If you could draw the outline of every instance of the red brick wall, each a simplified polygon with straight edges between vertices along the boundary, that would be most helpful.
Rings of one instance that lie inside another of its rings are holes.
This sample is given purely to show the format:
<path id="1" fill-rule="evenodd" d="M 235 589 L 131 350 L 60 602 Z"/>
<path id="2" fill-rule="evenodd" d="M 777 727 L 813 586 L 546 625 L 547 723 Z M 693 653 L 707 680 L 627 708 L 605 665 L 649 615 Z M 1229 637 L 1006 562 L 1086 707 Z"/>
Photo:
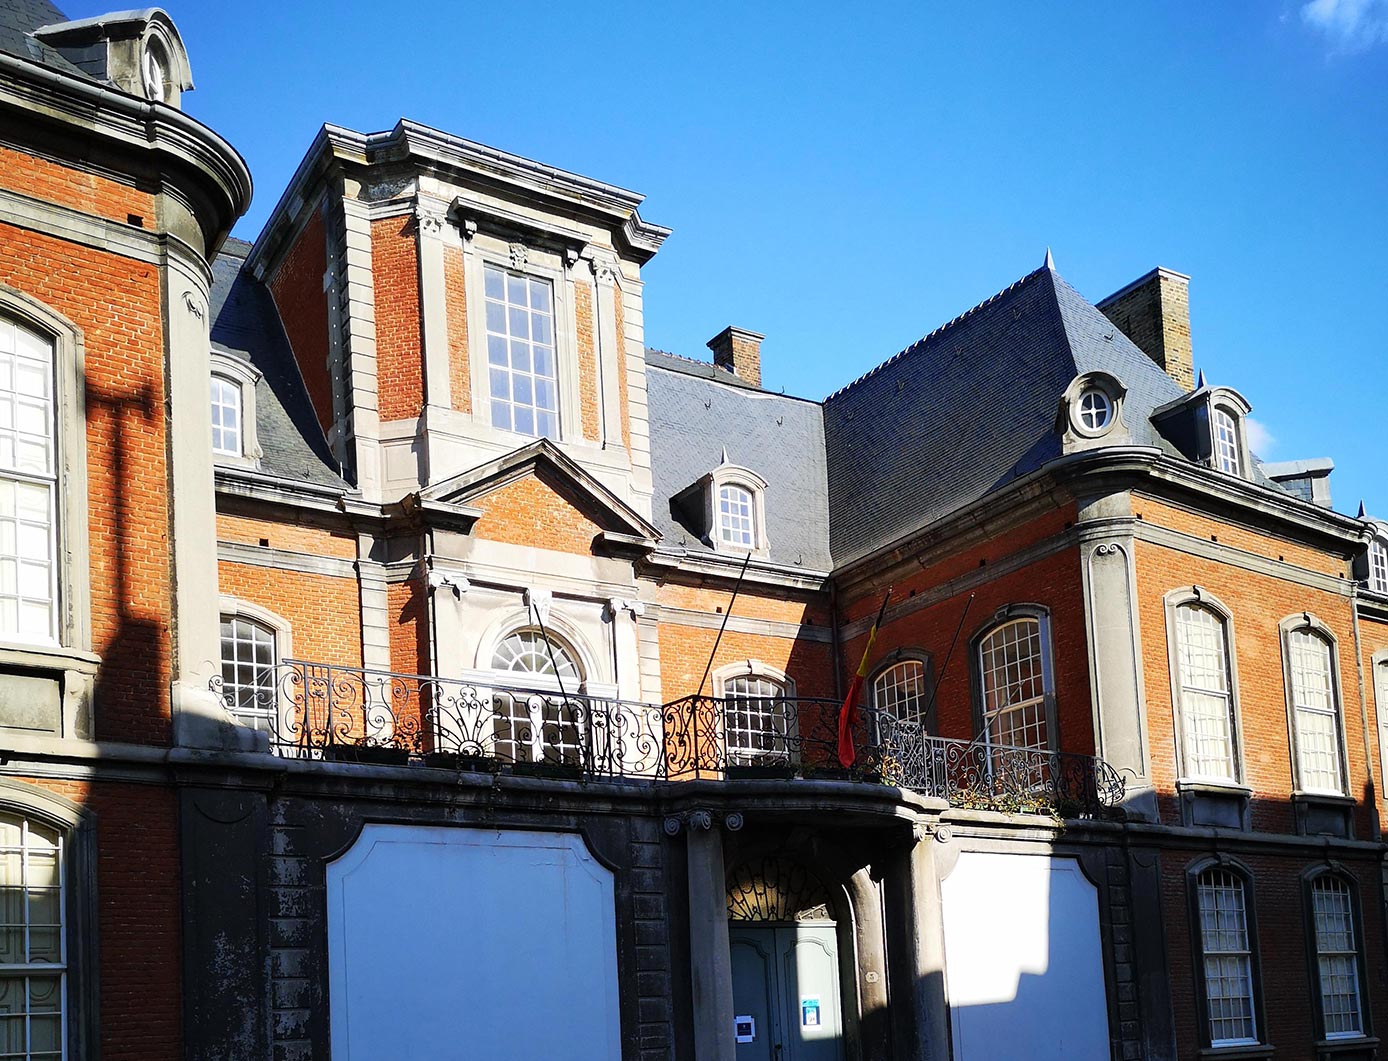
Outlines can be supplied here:
<path id="1" fill-rule="evenodd" d="M 1177 772 L 1177 746 L 1164 597 L 1168 591 L 1198 585 L 1212 593 L 1233 613 L 1234 662 L 1237 670 L 1245 781 L 1254 788 L 1253 816 L 1254 828 L 1287 832 L 1295 829 L 1292 811 L 1293 770 L 1279 622 L 1307 611 L 1326 623 L 1338 641 L 1342 710 L 1351 795 L 1362 799 L 1367 779 L 1351 606 L 1348 598 L 1144 542 L 1136 543 L 1137 587 L 1153 776 L 1161 801 L 1164 820 L 1179 821 L 1179 808 L 1173 797 Z M 1209 529 L 1222 543 L 1234 538 L 1243 549 L 1302 560 L 1329 573 L 1339 565 L 1331 558 L 1171 509 L 1135 498 L 1135 507 L 1149 521 L 1159 512 L 1165 525 L 1207 538 Z M 1355 824 L 1360 837 L 1372 834 L 1371 814 L 1362 807 Z"/>
<path id="2" fill-rule="evenodd" d="M 94 812 L 96 820 L 100 1031 L 101 1057 L 107 1061 L 174 1061 L 181 1056 L 181 973 L 180 854 L 176 798 L 171 788 L 129 784 L 20 778 L 60 794 Z"/>
<path id="3" fill-rule="evenodd" d="M 471 378 L 464 263 L 462 249 L 452 246 L 444 246 L 445 299 L 448 329 L 450 381 L 452 409 L 466 413 L 472 410 Z"/>
<path id="4" fill-rule="evenodd" d="M 538 477 L 525 477 L 502 486 L 469 503 L 483 512 L 472 534 L 480 539 L 586 555 L 592 553 L 593 540 L 603 529 L 579 509 L 556 476 L 541 469 Z"/>
<path id="5" fill-rule="evenodd" d="M 595 441 L 599 436 L 599 412 L 598 375 L 594 326 L 594 287 L 590 284 L 580 281 L 574 285 L 581 416 L 583 437 Z"/>
<path id="6" fill-rule="evenodd" d="M 122 182 L 88 173 L 26 153 L 0 146 L 0 186 L 12 189 L 31 197 L 68 206 L 93 215 L 126 224 L 131 214 L 142 218 L 144 228 L 153 228 L 155 221 L 155 201 L 153 196 Z"/>
<path id="7" fill-rule="evenodd" d="M 286 254 L 269 286 L 318 419 L 325 433 L 332 427 L 334 420 L 332 385 L 328 367 L 329 323 L 327 298 L 323 290 L 323 279 L 327 270 L 326 232 L 321 210 L 316 205 L 310 213 L 303 229 Z"/>
<path id="8" fill-rule="evenodd" d="M 219 513 L 216 518 L 217 540 L 259 546 L 264 542 L 268 548 L 355 560 L 357 556 L 356 541 L 352 534 L 294 522 L 286 522 Z"/>
<path id="9" fill-rule="evenodd" d="M 293 657 L 301 659 L 345 666 L 362 666 L 360 588 L 355 579 L 280 570 L 254 565 L 220 561 L 219 566 L 219 586 L 221 593 L 261 606 L 283 618 L 291 625 Z"/>
<path id="10" fill-rule="evenodd" d="M 0 281 L 24 292 L 72 320 L 84 334 L 89 494 L 88 509 L 93 648 L 104 659 L 97 681 L 96 733 L 99 739 L 160 743 L 169 741 L 170 711 L 167 692 L 170 675 L 168 632 L 172 612 L 165 437 L 161 294 L 155 267 L 0 224 Z"/>
<path id="11" fill-rule="evenodd" d="M 382 422 L 419 416 L 424 404 L 423 360 L 420 340 L 421 319 L 417 240 L 414 218 L 406 215 L 371 222 L 372 258 L 375 302 L 379 407 Z"/>
<path id="12" fill-rule="evenodd" d="M 1314 994 L 1319 988 L 1311 981 L 1308 954 L 1314 943 L 1308 939 L 1301 873 L 1326 863 L 1302 857 L 1259 856 L 1240 858 L 1253 875 L 1252 898 L 1258 940 L 1265 1019 L 1259 1038 L 1275 1046 L 1279 1058 L 1313 1058 L 1315 1037 Z M 1203 988 L 1193 949 L 1190 894 L 1186 868 L 1204 856 L 1199 852 L 1168 851 L 1162 855 L 1163 913 L 1179 1057 L 1197 1059 L 1206 1033 L 1200 1022 L 1196 999 Z M 1388 974 L 1384 956 L 1379 891 L 1372 862 L 1344 863 L 1358 883 L 1369 997 L 1376 1031 L 1386 1017 L 1382 986 Z"/>
<path id="13" fill-rule="evenodd" d="M 391 617 L 389 636 L 392 670 L 408 674 L 425 674 L 429 672 L 429 650 L 428 600 L 427 587 L 423 578 L 413 578 L 400 583 L 393 583 L 388 586 L 389 613 Z"/>

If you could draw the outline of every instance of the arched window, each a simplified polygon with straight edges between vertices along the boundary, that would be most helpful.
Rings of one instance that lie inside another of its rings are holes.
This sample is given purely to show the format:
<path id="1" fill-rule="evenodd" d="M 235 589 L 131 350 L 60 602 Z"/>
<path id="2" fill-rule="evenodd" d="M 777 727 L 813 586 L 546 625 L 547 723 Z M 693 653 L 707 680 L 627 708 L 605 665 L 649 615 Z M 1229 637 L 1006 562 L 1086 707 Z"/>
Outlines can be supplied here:
<path id="1" fill-rule="evenodd" d="M 926 713 L 929 703 L 927 665 L 920 659 L 903 659 L 883 669 L 874 680 L 872 688 L 872 704 L 876 710 L 889 714 L 899 720 L 917 725 L 924 729 L 927 724 Z"/>
<path id="2" fill-rule="evenodd" d="M 1353 891 L 1345 880 L 1331 873 L 1323 873 L 1312 880 L 1309 887 L 1310 909 L 1314 938 L 1322 1037 L 1327 1040 L 1364 1035 L 1361 962 L 1361 954 Z"/>
<path id="3" fill-rule="evenodd" d="M 1212 410 L 1213 448 L 1216 468 L 1224 472 L 1234 475 L 1242 475 L 1242 462 L 1238 423 L 1233 415 L 1224 408 L 1217 407 Z"/>
<path id="4" fill-rule="evenodd" d="M 1375 537 L 1370 543 L 1368 554 L 1369 560 L 1369 576 L 1368 581 L 1369 589 L 1377 593 L 1388 594 L 1388 543 L 1382 538 Z"/>
<path id="5" fill-rule="evenodd" d="M 552 637 L 547 639 L 539 629 L 527 628 L 514 631 L 499 642 L 493 654 L 492 669 L 526 675 L 554 678 L 564 683 L 567 691 L 577 691 L 577 685 L 582 679 L 582 673 L 573 653 L 564 643 Z"/>
<path id="6" fill-rule="evenodd" d="M 1199 873 L 1195 880 L 1195 908 L 1197 916 L 1208 1042 L 1211 1048 L 1258 1043 L 1258 1031 L 1255 977 L 1257 973 L 1250 929 L 1248 894 L 1244 877 L 1233 869 L 1223 866 L 1212 866 Z"/>
<path id="7" fill-rule="evenodd" d="M 498 642 L 492 656 L 491 669 L 511 676 L 516 688 L 496 687 L 492 694 L 496 756 L 506 763 L 543 763 L 573 767 L 581 763 L 586 701 L 579 700 L 584 675 L 575 652 L 557 637 L 548 637 L 538 628 L 528 627 L 513 631 Z"/>
<path id="8" fill-rule="evenodd" d="M 58 472 L 53 344 L 47 337 L 0 316 L 0 638 L 49 643 L 57 641 L 57 482 Z"/>
<path id="9" fill-rule="evenodd" d="M 31 1061 L 56 1061 L 66 1055 L 67 951 L 63 897 L 64 837 L 59 830 L 34 819 L 0 812 L 0 883 L 3 923 L 0 927 L 0 1056 Z"/>
<path id="10" fill-rule="evenodd" d="M 1315 627 L 1302 626 L 1285 631 L 1284 649 L 1287 661 L 1288 683 L 1298 787 L 1305 791 L 1336 794 L 1343 794 L 1342 756 L 1339 702 L 1332 660 L 1332 643 Z"/>
<path id="11" fill-rule="evenodd" d="M 223 614 L 221 620 L 222 693 L 227 708 L 243 725 L 273 733 L 277 717 L 277 692 L 276 665 L 278 661 L 277 631 L 271 626 L 241 615 Z"/>
<path id="12" fill-rule="evenodd" d="M 213 451 L 218 454 L 239 457 L 243 455 L 242 431 L 242 385 L 222 375 L 214 374 L 211 378 L 211 408 Z"/>
<path id="13" fill-rule="evenodd" d="M 749 672 L 725 677 L 722 682 L 724 706 L 725 736 L 729 763 L 735 765 L 790 761 L 790 713 L 785 682 L 769 675 Z"/>
<path id="14" fill-rule="evenodd" d="M 1039 618 L 1029 616 L 1005 621 L 991 630 L 978 646 L 984 735 L 989 745 L 1042 750 L 1049 750 L 1051 743 L 1048 700 L 1051 694 L 1046 638 L 1046 624 Z"/>
<path id="15" fill-rule="evenodd" d="M 1184 753 L 1183 772 L 1187 777 L 1220 780 L 1237 780 L 1238 776 L 1234 730 L 1234 707 L 1229 659 L 1227 622 L 1222 615 L 1195 600 L 1177 604 L 1174 610 L 1178 691 Z"/>
<path id="16" fill-rule="evenodd" d="M 718 488 L 717 531 L 721 543 L 738 548 L 755 549 L 757 544 L 756 512 L 754 496 L 751 491 L 736 483 L 724 483 Z"/>

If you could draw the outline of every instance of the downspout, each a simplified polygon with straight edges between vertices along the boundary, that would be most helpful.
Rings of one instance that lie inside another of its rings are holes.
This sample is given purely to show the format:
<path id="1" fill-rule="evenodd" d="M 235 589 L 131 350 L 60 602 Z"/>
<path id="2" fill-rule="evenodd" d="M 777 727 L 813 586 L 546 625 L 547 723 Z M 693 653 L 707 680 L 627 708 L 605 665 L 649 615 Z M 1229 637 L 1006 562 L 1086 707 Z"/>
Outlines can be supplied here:
<path id="1" fill-rule="evenodd" d="M 1381 839 L 1382 831 L 1378 813 L 1377 787 L 1375 781 L 1374 764 L 1371 746 L 1367 704 L 1366 683 L 1363 662 L 1363 651 L 1358 611 L 1358 586 L 1356 582 L 1351 588 L 1352 625 L 1361 717 L 1361 734 L 1364 746 L 1366 773 L 1370 790 L 1374 793 L 1374 800 L 1371 806 L 1374 822 L 1374 839 Z"/>

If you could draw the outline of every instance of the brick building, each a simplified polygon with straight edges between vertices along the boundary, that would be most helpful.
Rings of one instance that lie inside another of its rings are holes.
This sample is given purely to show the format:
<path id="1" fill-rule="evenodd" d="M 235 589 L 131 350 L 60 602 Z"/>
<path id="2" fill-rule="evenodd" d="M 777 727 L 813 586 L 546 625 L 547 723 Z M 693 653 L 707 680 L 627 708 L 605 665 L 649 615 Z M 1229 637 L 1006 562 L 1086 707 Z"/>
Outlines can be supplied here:
<path id="1" fill-rule="evenodd" d="M 1092 304 L 1045 264 L 819 402 L 763 390 L 757 333 L 729 326 L 698 361 L 647 348 L 641 273 L 669 232 L 641 218 L 638 194 L 406 121 L 383 133 L 323 127 L 253 245 L 227 236 L 251 198 L 250 176 L 234 148 L 178 109 L 191 70 L 174 22 L 158 8 L 72 22 L 45 0 L 0 3 L 0 940 L 0 1057 L 35 1058 L 572 1058 L 1375 1058 L 1386 990 L 1381 784 L 1388 703 L 1388 523 L 1331 510 L 1327 460 L 1267 464 L 1248 448 L 1248 401 L 1195 371 L 1185 276 L 1163 268 Z M 865 650 L 869 667 L 851 767 L 838 760 L 839 704 Z"/>

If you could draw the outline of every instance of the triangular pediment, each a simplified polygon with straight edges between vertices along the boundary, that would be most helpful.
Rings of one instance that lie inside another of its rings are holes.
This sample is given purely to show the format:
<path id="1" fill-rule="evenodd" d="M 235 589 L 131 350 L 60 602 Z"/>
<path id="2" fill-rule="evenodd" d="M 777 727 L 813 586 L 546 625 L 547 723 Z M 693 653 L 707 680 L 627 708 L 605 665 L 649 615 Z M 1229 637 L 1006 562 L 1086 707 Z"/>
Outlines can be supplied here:
<path id="1" fill-rule="evenodd" d="M 644 553 L 653 548 L 660 536 L 656 528 L 549 440 L 542 439 L 433 485 L 417 494 L 420 509 L 427 513 L 451 514 L 479 527 L 473 532 L 482 537 L 517 537 L 532 544 L 552 546 L 575 552 L 581 544 L 593 549 Z"/>

